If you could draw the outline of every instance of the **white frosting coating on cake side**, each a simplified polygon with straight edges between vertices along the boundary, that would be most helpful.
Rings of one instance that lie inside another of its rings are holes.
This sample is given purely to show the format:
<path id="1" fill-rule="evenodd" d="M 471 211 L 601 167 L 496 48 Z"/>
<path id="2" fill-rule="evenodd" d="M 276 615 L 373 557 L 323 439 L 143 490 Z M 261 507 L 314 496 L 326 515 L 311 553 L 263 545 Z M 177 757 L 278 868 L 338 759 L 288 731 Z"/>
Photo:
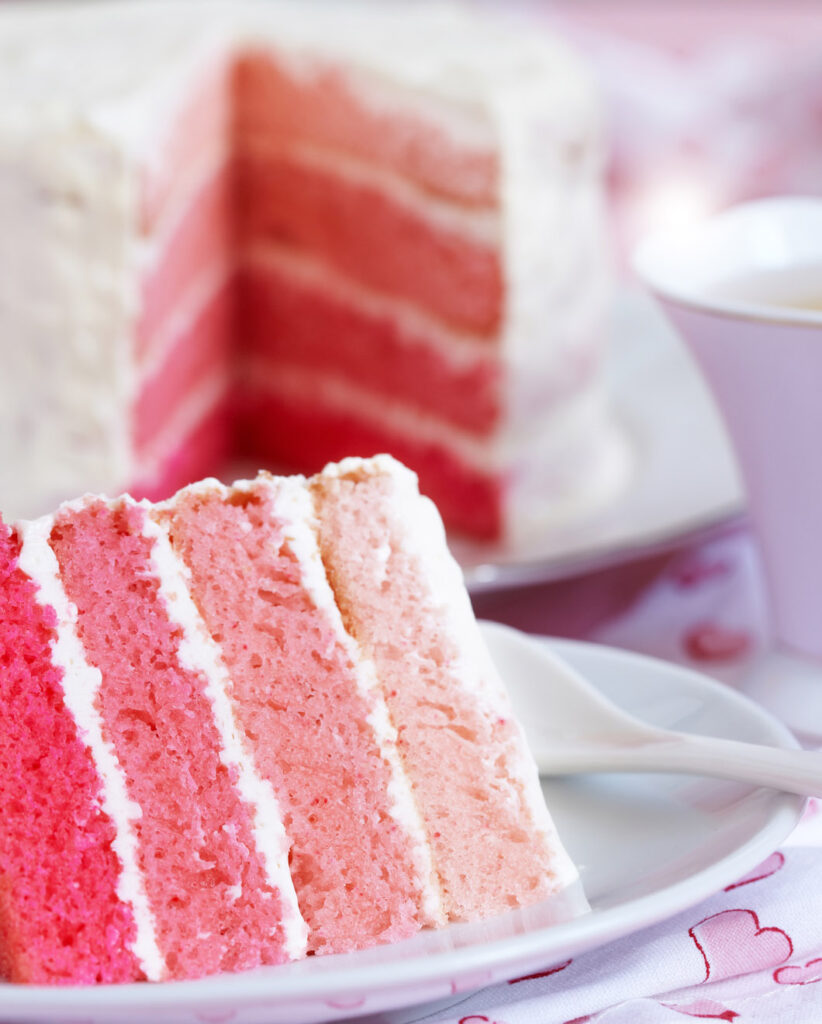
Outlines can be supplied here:
<path id="1" fill-rule="evenodd" d="M 62 686 L 65 705 L 75 721 L 81 739 L 86 744 L 101 782 L 101 805 L 114 826 L 115 836 L 112 847 L 122 866 L 117 886 L 117 897 L 132 908 L 137 933 L 130 947 L 148 980 L 159 980 L 165 975 L 165 962 L 158 945 L 155 921 L 150 907 L 138 858 L 137 839 L 133 825 L 142 815 L 141 808 L 129 799 L 126 779 L 111 741 L 104 737 L 102 718 L 95 702 L 102 682 L 101 671 L 88 662 L 76 629 L 77 608 L 69 599 L 62 585 L 57 557 L 48 543 L 55 517 L 47 516 L 32 522 L 18 522 L 17 527 L 22 543 L 18 566 L 36 585 L 38 603 L 55 609 L 57 622 L 52 648 L 53 663 L 63 670 Z"/>
<path id="2" fill-rule="evenodd" d="M 188 569 L 174 551 L 165 528 L 150 515 L 149 506 L 144 505 L 143 535 L 152 540 L 151 564 L 170 621 L 180 628 L 179 659 L 184 669 L 198 674 L 204 680 L 204 691 L 212 707 L 214 723 L 220 738 L 220 761 L 236 771 L 238 796 L 252 809 L 252 827 L 256 848 L 263 862 L 267 878 L 280 895 L 285 952 L 292 960 L 304 957 L 307 948 L 308 928 L 300 912 L 289 868 L 290 843 L 286 834 L 278 800 L 270 782 L 258 775 L 252 755 L 246 750 L 234 717 L 229 694 L 231 682 L 218 645 L 212 638 L 188 590 Z M 211 487 L 222 487 L 215 481 L 210 481 Z"/>

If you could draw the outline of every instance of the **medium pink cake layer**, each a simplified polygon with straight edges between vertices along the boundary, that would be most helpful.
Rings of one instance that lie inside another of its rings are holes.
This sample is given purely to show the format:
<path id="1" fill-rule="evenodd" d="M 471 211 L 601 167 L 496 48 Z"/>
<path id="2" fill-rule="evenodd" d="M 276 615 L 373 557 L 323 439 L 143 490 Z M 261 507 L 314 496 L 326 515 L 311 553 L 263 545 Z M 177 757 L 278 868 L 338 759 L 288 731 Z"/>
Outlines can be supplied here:
<path id="1" fill-rule="evenodd" d="M 154 261 L 142 280 L 142 298 L 136 333 L 136 358 L 141 361 L 156 342 L 158 332 L 201 278 L 203 272 L 221 265 L 230 267 L 234 251 L 234 189 L 232 164 L 222 162 L 205 181 L 196 184 L 194 192 L 182 197 L 183 209 L 168 237 L 164 238 Z"/>
<path id="2" fill-rule="evenodd" d="M 437 125 L 406 112 L 364 104 L 348 76 L 333 67 L 318 68 L 313 74 L 292 75 L 267 54 L 248 52 L 238 59 L 234 73 L 236 131 L 240 136 L 259 135 L 308 141 L 382 166 L 408 178 L 424 188 L 462 203 L 492 206 L 497 202 L 499 173 L 497 152 L 477 146 L 461 146 Z"/>
<path id="3" fill-rule="evenodd" d="M 235 713 L 259 773 L 273 784 L 291 843 L 290 868 L 302 915 L 309 927 L 309 948 L 317 953 L 342 952 L 410 936 L 425 922 L 417 908 L 420 896 L 408 837 L 391 815 L 390 776 L 366 720 L 373 707 L 357 690 L 354 669 L 326 614 L 306 591 L 300 567 L 277 518 L 277 501 L 268 487 L 257 485 L 250 493 L 182 492 L 167 517 L 173 544 L 191 571 L 191 593 L 213 637 L 218 641 L 231 679 Z"/>
<path id="4" fill-rule="evenodd" d="M 146 498 L 152 501 L 160 501 L 172 496 L 177 490 L 193 481 L 212 474 L 224 465 L 234 450 L 232 444 L 234 436 L 236 401 L 229 392 L 212 408 L 204 410 L 202 417 L 189 432 L 176 439 L 168 450 L 162 452 L 158 462 L 154 463 L 135 479 L 129 487 L 129 493 L 137 499 Z"/>
<path id="5" fill-rule="evenodd" d="M 413 514 L 406 495 L 398 509 L 395 479 L 365 466 L 343 475 L 325 473 L 311 481 L 319 513 L 322 557 L 347 629 L 373 660 L 392 720 L 400 724 L 398 744 L 432 847 L 434 862 L 441 884 L 445 909 L 451 919 L 468 919 L 499 913 L 552 894 L 560 887 L 552 872 L 552 854 L 545 835 L 538 832 L 521 777 L 523 762 L 521 734 L 505 701 L 485 699 L 477 690 L 494 682 L 473 668 L 480 635 L 460 637 L 449 625 L 448 595 L 436 593 L 401 517 Z M 444 540 L 435 537 L 431 557 L 443 557 Z"/>
<path id="6" fill-rule="evenodd" d="M 236 311 L 236 287 L 233 274 L 215 284 L 216 290 L 205 297 L 204 304 L 192 311 L 191 319 L 181 324 L 179 332 L 172 340 L 167 353 L 153 373 L 143 381 L 132 413 L 133 437 L 137 458 L 141 460 L 175 417 L 179 403 L 206 380 L 220 374 L 228 381 L 231 377 L 234 360 L 233 346 Z"/>
<path id="7" fill-rule="evenodd" d="M 268 238 L 309 251 L 355 280 L 384 293 L 406 299 L 446 321 L 474 332 L 492 334 L 500 327 L 503 307 L 503 283 L 499 251 L 493 246 L 444 227 L 392 199 L 382 188 L 349 180 L 334 172 L 299 162 L 287 151 L 269 147 L 263 138 L 262 145 L 249 145 L 237 154 L 239 229 L 245 241 Z"/>
<path id="8" fill-rule="evenodd" d="M 38 605 L 35 584 L 18 568 L 19 542 L 0 520 L 0 787 L 2 810 L 0 817 L 0 976 L 11 981 L 41 984 L 85 984 L 139 980 L 143 974 L 129 947 L 136 934 L 131 909 L 116 896 L 121 865 L 111 847 L 116 831 L 101 807 L 101 783 L 88 752 L 63 701 L 62 670 L 52 663 L 51 645 L 55 637 L 55 610 Z"/>
<path id="9" fill-rule="evenodd" d="M 129 796 L 143 810 L 134 827 L 138 842 L 138 857 L 156 927 L 158 943 L 170 978 L 184 978 L 284 961 L 280 895 L 269 883 L 254 844 L 250 809 L 237 795 L 235 773 L 220 760 L 221 744 L 202 676 L 185 668 L 179 657 L 181 630 L 170 622 L 151 562 L 152 540 L 142 535 L 145 510 L 129 504 L 110 508 L 101 500 L 94 500 L 77 512 L 63 511 L 56 519 L 50 542 L 59 561 L 64 588 L 78 609 L 77 629 L 89 662 L 100 669 L 103 682 L 97 699 L 105 730 L 124 773 Z"/>
<path id="10" fill-rule="evenodd" d="M 239 307 L 241 311 L 243 342 L 255 362 L 270 362 L 273 370 L 278 364 L 318 369 L 357 381 L 358 385 L 433 413 L 450 422 L 484 435 L 498 424 L 501 413 L 501 367 L 493 352 L 465 364 L 445 359 L 423 335 L 410 335 L 389 315 L 376 315 L 338 298 L 320 286 L 305 283 L 261 257 L 246 262 L 240 274 Z"/>
<path id="11" fill-rule="evenodd" d="M 310 403 L 253 385 L 246 393 L 238 426 L 240 447 L 248 456 L 306 473 L 316 472 L 327 463 L 353 455 L 368 457 L 381 452 L 389 452 L 419 475 L 421 490 L 435 501 L 443 518 L 452 526 L 480 538 L 494 539 L 502 535 L 504 479 L 463 463 L 449 448 L 421 441 L 410 435 L 401 435 L 357 415 L 356 410 L 344 411 L 324 403 L 319 396 Z"/>

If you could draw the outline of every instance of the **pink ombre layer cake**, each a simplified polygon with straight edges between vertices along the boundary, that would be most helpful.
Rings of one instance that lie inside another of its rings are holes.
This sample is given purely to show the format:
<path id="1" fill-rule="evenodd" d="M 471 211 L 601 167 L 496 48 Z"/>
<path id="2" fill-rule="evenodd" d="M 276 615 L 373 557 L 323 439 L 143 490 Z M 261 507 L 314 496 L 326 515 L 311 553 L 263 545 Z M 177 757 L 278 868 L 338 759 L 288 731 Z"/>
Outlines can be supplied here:
<path id="1" fill-rule="evenodd" d="M 0 537 L 0 753 L 4 813 L 0 821 L 0 971 L 12 981 L 61 984 L 190 978 L 278 963 L 310 954 L 340 953 L 409 937 L 420 929 L 492 915 L 550 897 L 574 883 L 578 875 L 558 841 L 509 700 L 484 647 L 434 505 L 419 495 L 414 475 L 387 456 L 332 465 L 311 479 L 267 475 L 227 487 L 208 479 L 159 504 L 90 496 L 61 506 L 54 515 L 2 529 Z"/>

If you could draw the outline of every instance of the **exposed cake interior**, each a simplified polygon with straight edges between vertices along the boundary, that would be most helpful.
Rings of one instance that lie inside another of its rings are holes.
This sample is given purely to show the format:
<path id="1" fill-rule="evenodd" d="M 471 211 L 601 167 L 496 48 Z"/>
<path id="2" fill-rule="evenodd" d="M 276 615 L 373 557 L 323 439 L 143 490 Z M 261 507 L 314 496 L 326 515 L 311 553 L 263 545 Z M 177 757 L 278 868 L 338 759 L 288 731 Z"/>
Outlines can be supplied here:
<path id="1" fill-rule="evenodd" d="M 0 724 L 0 761 L 10 779 L 0 833 L 0 967 L 11 979 L 70 982 L 182 979 L 282 962 L 310 954 L 340 953 L 411 937 L 421 928 L 500 913 L 557 894 L 576 877 L 542 801 L 535 768 L 473 618 L 433 504 L 419 496 L 413 475 L 387 456 L 330 467 L 314 479 L 260 476 L 228 487 L 209 479 L 160 504 L 88 496 L 0 536 Z"/>
<path id="2" fill-rule="evenodd" d="M 101 807 L 101 781 L 74 719 L 64 703 L 62 686 L 63 670 L 53 655 L 57 638 L 55 609 L 39 604 L 35 585 L 19 566 L 20 543 L 0 521 L 0 759 L 4 796 L 2 839 L 0 849 L 0 973 L 11 981 L 38 983 L 117 982 L 141 976 L 141 969 L 131 949 L 136 929 L 131 909 L 118 899 L 119 864 L 111 843 L 116 839 L 114 824 Z"/>

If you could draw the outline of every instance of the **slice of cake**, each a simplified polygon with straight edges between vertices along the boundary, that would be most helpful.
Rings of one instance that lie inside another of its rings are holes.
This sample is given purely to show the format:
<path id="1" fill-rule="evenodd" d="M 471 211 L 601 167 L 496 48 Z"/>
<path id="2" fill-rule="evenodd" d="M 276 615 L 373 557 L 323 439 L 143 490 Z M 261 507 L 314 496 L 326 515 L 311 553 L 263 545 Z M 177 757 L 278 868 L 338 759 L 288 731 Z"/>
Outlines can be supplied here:
<path id="1" fill-rule="evenodd" d="M 411 936 L 421 928 L 469 920 L 532 904 L 566 889 L 578 876 L 555 835 L 522 734 L 484 646 L 434 506 L 418 494 L 414 475 L 387 456 L 332 465 L 312 479 L 267 475 L 226 487 L 212 479 L 190 486 L 162 504 L 90 496 L 61 506 L 54 515 L 1 530 L 0 539 L 0 764 L 3 768 L 3 815 L 0 819 L 0 970 L 11 981 L 82 983 L 193 977 L 281 962 L 311 953 L 345 952 Z"/>
<path id="2" fill-rule="evenodd" d="M 413 468 L 449 525 L 483 538 L 516 537 L 587 511 L 612 495 L 625 476 L 625 454 L 603 395 L 604 320 L 611 284 L 601 182 L 602 134 L 597 93 L 582 62 L 542 29 L 528 33 L 452 4 L 428 3 L 201 2 L 195 19 L 188 0 L 0 6 L 0 333 L 8 341 L 0 382 L 0 508 L 30 518 L 87 489 L 161 499 L 204 475 L 221 475 L 231 459 L 315 473 L 328 461 L 389 451 Z"/>

